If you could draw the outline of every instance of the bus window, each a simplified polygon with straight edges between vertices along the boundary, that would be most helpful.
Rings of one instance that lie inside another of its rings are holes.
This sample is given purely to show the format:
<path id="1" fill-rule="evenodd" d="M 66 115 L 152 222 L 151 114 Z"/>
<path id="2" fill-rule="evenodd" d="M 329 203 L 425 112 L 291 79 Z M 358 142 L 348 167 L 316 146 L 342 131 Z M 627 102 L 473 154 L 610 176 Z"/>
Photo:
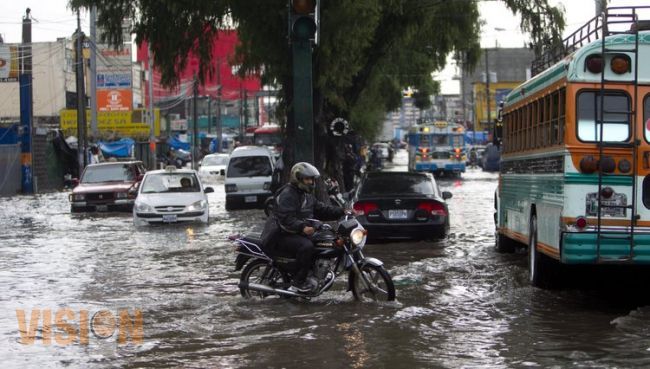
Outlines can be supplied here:
<path id="1" fill-rule="evenodd" d="M 420 140 L 419 145 L 422 146 L 430 146 L 430 135 L 425 134 L 421 134 L 420 136 Z"/>
<path id="2" fill-rule="evenodd" d="M 604 124 L 602 128 L 605 142 L 623 142 L 628 140 L 630 135 L 630 128 L 628 115 L 622 112 L 629 111 L 630 107 L 629 99 L 624 93 L 610 92 L 606 92 L 604 96 Z M 596 114 L 600 114 L 600 97 L 595 91 L 588 91 L 579 93 L 577 108 L 578 136 L 579 140 L 592 142 L 599 141 L 600 125 L 596 123 Z"/>

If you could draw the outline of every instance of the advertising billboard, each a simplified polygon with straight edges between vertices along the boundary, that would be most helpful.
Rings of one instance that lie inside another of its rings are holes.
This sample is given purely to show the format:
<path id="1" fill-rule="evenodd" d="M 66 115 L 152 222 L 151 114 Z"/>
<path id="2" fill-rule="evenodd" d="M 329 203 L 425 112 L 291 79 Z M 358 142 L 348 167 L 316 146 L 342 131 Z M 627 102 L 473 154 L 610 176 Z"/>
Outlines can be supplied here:
<path id="1" fill-rule="evenodd" d="M 0 44 L 0 82 L 14 82 L 18 81 L 19 73 L 19 57 L 18 46 L 12 46 L 8 45 Z"/>
<path id="2" fill-rule="evenodd" d="M 112 111 L 127 111 L 131 110 L 132 104 L 132 89 L 97 89 L 97 109 L 99 112 Z"/>
<path id="3" fill-rule="evenodd" d="M 136 109 L 132 111 L 101 111 L 97 113 L 97 118 L 98 128 L 101 134 L 108 134 L 115 133 L 127 137 L 149 137 L 150 128 L 146 120 L 146 115 L 143 109 Z M 60 113 L 60 128 L 68 135 L 77 135 L 77 111 L 73 109 L 63 109 Z M 155 109 L 154 122 L 154 132 L 156 136 L 160 136 L 160 114 L 159 109 Z M 86 121 L 90 123 L 90 109 L 86 110 Z"/>

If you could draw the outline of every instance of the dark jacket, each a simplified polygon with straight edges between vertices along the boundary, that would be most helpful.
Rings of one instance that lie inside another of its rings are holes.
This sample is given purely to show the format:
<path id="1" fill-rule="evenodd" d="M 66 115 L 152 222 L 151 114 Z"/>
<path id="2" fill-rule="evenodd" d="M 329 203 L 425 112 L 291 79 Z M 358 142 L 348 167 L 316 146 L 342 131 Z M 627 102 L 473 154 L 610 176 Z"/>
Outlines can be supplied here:
<path id="1" fill-rule="evenodd" d="M 275 202 L 273 212 L 268 218 L 263 229 L 261 237 L 264 251 L 269 251 L 277 241 L 282 234 L 301 234 L 304 227 L 309 225 L 307 218 L 316 219 L 324 221 L 338 219 L 344 215 L 344 209 L 339 207 L 327 205 L 317 200 L 314 195 L 306 193 L 293 184 L 289 184 L 280 188 L 275 196 Z"/>
<path id="2" fill-rule="evenodd" d="M 332 220 L 336 220 L 344 215 L 344 209 L 334 206 L 327 205 L 317 200 L 314 195 L 306 193 L 293 184 L 289 184 L 282 189 L 275 198 L 275 204 L 273 214 L 278 220 L 279 225 L 283 232 L 296 234 L 300 234 L 304 228 L 310 224 L 305 219 L 316 219 L 324 221 Z"/>

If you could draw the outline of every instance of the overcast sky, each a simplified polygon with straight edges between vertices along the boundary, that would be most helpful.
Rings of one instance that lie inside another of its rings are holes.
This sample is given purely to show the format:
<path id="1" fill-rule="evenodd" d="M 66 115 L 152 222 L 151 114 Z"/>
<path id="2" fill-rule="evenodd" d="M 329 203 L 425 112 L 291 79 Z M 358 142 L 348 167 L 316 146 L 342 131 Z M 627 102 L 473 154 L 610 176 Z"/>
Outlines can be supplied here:
<path id="1" fill-rule="evenodd" d="M 76 28 L 76 16 L 67 6 L 68 0 L 3 0 L 2 9 L 0 16 L 0 33 L 6 43 L 17 43 L 21 41 L 21 21 L 27 7 L 31 8 L 31 14 L 34 20 L 32 34 L 33 41 L 53 41 L 60 37 L 70 37 Z M 513 15 L 500 1 L 482 1 L 480 5 L 481 16 L 486 23 L 483 28 L 482 47 L 521 47 L 525 45 L 526 37 L 519 32 L 519 19 Z M 566 34 L 570 34 L 587 21 L 595 16 L 595 0 L 551 0 L 551 3 L 565 6 L 567 22 Z M 457 82 L 451 79 L 455 72 L 455 67 L 451 65 L 436 76 L 443 82 L 443 93 L 458 93 Z M 610 6 L 638 5 L 647 0 L 609 0 Z M 82 28 L 88 35 L 88 12 L 81 12 L 81 19 Z"/>

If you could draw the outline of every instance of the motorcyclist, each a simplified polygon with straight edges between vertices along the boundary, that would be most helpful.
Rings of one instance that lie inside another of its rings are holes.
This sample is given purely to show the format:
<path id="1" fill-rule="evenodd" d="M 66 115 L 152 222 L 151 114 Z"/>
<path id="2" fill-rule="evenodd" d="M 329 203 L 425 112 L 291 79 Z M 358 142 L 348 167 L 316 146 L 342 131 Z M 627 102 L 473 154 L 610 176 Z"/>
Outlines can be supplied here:
<path id="1" fill-rule="evenodd" d="M 276 196 L 276 203 L 273 210 L 273 217 L 277 219 L 280 230 L 276 243 L 272 247 L 276 250 L 295 254 L 300 267 L 293 279 L 291 290 L 304 293 L 312 290 L 316 287 L 314 282 L 306 277 L 312 265 L 315 248 L 310 238 L 316 230 L 310 224 L 309 219 L 316 217 L 321 220 L 336 220 L 345 214 L 343 207 L 329 206 L 317 200 L 313 194 L 315 187 L 315 181 L 320 175 L 319 171 L 311 164 L 304 162 L 299 162 L 292 167 L 290 177 L 290 183 L 282 188 Z"/>

